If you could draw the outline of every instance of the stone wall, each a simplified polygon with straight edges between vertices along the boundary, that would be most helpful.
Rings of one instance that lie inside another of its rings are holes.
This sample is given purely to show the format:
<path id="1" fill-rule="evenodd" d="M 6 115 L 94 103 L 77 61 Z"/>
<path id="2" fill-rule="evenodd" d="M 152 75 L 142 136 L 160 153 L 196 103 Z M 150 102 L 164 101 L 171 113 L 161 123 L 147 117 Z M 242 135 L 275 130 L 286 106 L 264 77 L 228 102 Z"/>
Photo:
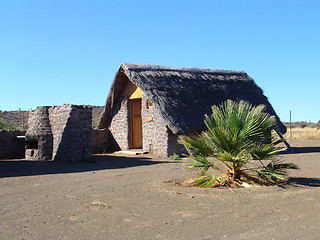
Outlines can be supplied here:
<path id="1" fill-rule="evenodd" d="M 10 131 L 0 130 L 0 159 L 17 159 L 24 158 L 25 152 L 25 145 L 24 138 L 22 138 L 18 139 L 17 136 L 24 136 L 26 132 L 27 131 Z"/>
<path id="2" fill-rule="evenodd" d="M 148 101 L 145 95 L 143 95 L 142 100 L 142 120 L 143 142 L 143 150 L 146 151 L 151 152 L 157 155 L 162 156 L 167 156 L 168 154 L 167 149 L 168 151 L 168 130 L 166 124 L 164 120 L 156 108 L 152 104 L 148 104 Z"/>
<path id="3" fill-rule="evenodd" d="M 109 152 L 113 149 L 110 148 L 109 134 L 109 130 L 107 129 L 103 129 L 99 130 L 93 130 L 92 133 L 92 145 L 93 153 L 96 154 Z"/>
<path id="4" fill-rule="evenodd" d="M 178 136 L 172 133 L 172 132 L 167 126 L 163 118 L 155 107 L 150 103 L 144 94 L 142 97 L 142 106 L 141 110 L 143 139 L 143 150 L 161 156 L 169 156 L 176 153 L 186 152 L 184 147 L 178 143 Z M 115 109 L 113 110 L 112 117 L 109 129 L 110 131 L 109 140 L 108 144 L 112 150 L 127 150 L 130 148 L 129 137 L 130 126 L 129 125 L 130 120 L 129 111 L 129 97 L 120 97 Z"/>
<path id="5" fill-rule="evenodd" d="M 29 119 L 28 123 L 29 127 L 25 135 L 25 144 L 26 148 L 25 157 L 28 160 L 51 160 L 52 158 L 53 143 L 53 139 L 49 117 L 49 112 L 50 106 L 40 106 L 42 107 L 37 107 L 35 111 L 31 112 L 30 113 Z"/>
<path id="6" fill-rule="evenodd" d="M 127 97 L 120 97 L 112 113 L 112 119 L 109 127 L 110 133 L 110 138 L 114 141 L 110 141 L 110 144 L 117 145 L 119 146 L 113 146 L 114 149 L 120 148 L 122 150 L 128 150 L 129 148 L 129 98 Z"/>
<path id="7" fill-rule="evenodd" d="M 72 109 L 71 105 L 61 105 L 63 106 L 55 107 L 51 107 L 49 110 L 49 117 L 51 125 L 51 128 L 53 136 L 53 149 L 52 158 L 55 159 L 60 144 L 62 140 L 63 133 L 67 125 Z"/>
<path id="8" fill-rule="evenodd" d="M 31 125 L 32 126 L 36 124 L 36 110 L 32 111 L 29 112 L 28 121 L 28 127 L 29 129 Z"/>
<path id="9" fill-rule="evenodd" d="M 186 154 L 188 153 L 187 150 L 184 145 L 180 144 L 179 145 L 178 139 L 179 141 L 179 135 L 175 134 L 169 129 L 168 130 L 168 143 L 167 156 L 170 156 L 174 154 L 177 154 L 181 156 L 182 154 Z"/>
<path id="10" fill-rule="evenodd" d="M 155 108 L 151 102 L 148 105 L 148 100 L 145 95 L 143 95 L 142 102 L 142 114 L 143 136 L 143 147 L 144 151 L 148 151 L 160 156 L 169 156 L 174 154 L 174 153 L 178 154 L 187 153 L 186 148 L 182 145 L 178 143 L 179 136 L 175 134 L 169 129 L 159 111 Z"/>
<path id="11" fill-rule="evenodd" d="M 49 116 L 51 124 L 53 136 L 53 150 L 52 159 L 56 161 L 65 161 L 73 163 L 85 160 L 92 154 L 92 108 L 89 106 L 63 105 L 59 107 L 53 107 L 49 109 Z"/>
<path id="12" fill-rule="evenodd" d="M 54 135 L 53 144 L 54 159 L 59 160 L 56 156 L 60 145 L 62 141 L 69 141 L 61 138 L 66 138 L 65 128 L 70 128 L 74 130 L 70 131 L 67 133 L 73 135 L 72 131 L 76 132 L 79 131 L 80 133 L 74 133 L 75 138 L 69 140 L 74 143 L 76 141 L 82 141 L 82 138 L 78 136 L 83 134 L 83 127 L 89 128 L 91 115 L 90 116 L 90 111 L 86 106 L 82 109 L 74 105 L 64 105 L 60 107 L 49 107 L 49 117 L 52 131 Z M 26 131 L 10 131 L 0 130 L 0 159 L 18 159 L 25 158 L 25 142 L 24 138 L 17 138 L 17 136 L 25 136 Z M 90 141 L 89 134 L 82 135 L 87 138 L 84 142 L 84 144 L 91 145 L 92 153 L 104 153 L 110 151 L 109 137 L 109 130 L 104 129 L 102 130 L 93 130 L 91 133 L 92 144 L 87 142 Z M 34 110 L 29 113 L 29 126 L 36 124 L 36 115 Z M 61 156 L 60 161 L 71 161 L 76 159 Z M 75 151 L 74 146 L 71 146 L 70 150 L 64 150 L 69 153 L 66 155 Z M 73 119 L 73 121 L 68 121 L 71 115 Z M 85 111 L 86 113 L 79 114 L 81 111 Z M 75 123 L 74 121 L 79 121 L 81 122 Z M 85 125 L 79 127 L 82 123 Z M 88 133 L 88 130 L 84 131 Z M 70 146 L 69 142 L 67 145 Z M 82 122 L 85 121 L 85 124 Z"/>

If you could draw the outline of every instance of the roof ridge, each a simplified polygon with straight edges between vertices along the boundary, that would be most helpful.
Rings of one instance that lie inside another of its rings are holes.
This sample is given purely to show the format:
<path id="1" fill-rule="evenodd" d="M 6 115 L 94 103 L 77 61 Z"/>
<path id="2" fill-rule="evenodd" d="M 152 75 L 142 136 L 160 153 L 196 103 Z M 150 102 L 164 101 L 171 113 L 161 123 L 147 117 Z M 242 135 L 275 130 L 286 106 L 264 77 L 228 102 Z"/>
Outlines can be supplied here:
<path id="1" fill-rule="evenodd" d="M 139 64 L 134 64 L 124 63 L 120 65 L 122 66 L 128 70 L 143 70 L 162 71 L 176 71 L 185 72 L 204 73 L 215 73 L 234 74 L 246 74 L 246 72 L 242 71 L 231 70 L 213 69 L 192 68 L 190 67 L 168 67 L 159 65 Z"/>

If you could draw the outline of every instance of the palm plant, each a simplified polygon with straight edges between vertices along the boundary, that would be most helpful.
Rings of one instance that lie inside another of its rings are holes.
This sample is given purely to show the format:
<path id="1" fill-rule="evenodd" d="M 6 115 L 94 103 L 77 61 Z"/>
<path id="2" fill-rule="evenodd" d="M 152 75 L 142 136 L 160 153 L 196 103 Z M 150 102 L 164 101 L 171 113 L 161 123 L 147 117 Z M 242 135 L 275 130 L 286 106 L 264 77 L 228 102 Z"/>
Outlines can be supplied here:
<path id="1" fill-rule="evenodd" d="M 278 161 L 274 160 L 274 156 L 279 152 L 283 150 L 277 146 L 283 140 L 276 140 L 273 135 L 272 132 L 275 127 L 275 118 L 264 112 L 265 105 L 253 106 L 247 102 L 242 101 L 238 103 L 228 100 L 219 106 L 212 106 L 212 116 L 205 116 L 205 124 L 208 130 L 192 137 L 184 137 L 180 139 L 180 143 L 184 144 L 190 153 L 188 164 L 192 169 L 201 169 L 201 176 L 195 181 L 199 186 L 206 187 L 216 185 L 228 185 L 250 179 L 258 180 L 267 183 L 273 183 L 280 179 L 284 179 L 286 175 L 286 169 L 297 167 L 292 164 L 284 164 Z M 259 166 L 247 166 L 253 161 L 257 162 Z M 269 163 L 264 163 L 266 159 Z"/>

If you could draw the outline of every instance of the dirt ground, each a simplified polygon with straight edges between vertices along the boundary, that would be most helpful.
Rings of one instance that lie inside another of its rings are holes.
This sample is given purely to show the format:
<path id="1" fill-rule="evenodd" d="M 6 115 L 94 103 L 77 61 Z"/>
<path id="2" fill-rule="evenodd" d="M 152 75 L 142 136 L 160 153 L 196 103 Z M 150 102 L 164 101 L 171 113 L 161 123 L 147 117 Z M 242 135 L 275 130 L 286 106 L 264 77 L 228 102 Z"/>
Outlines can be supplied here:
<path id="1" fill-rule="evenodd" d="M 192 176 L 181 161 L 156 158 L 148 154 L 132 157 L 116 155 L 97 156 L 97 162 L 74 164 L 17 160 L 0 160 L 0 239 L 200 239 L 320 239 L 320 141 L 295 141 L 290 143 L 296 152 L 281 155 L 284 161 L 299 164 L 300 170 L 291 170 L 289 183 L 282 186 L 245 188 L 239 189 L 209 189 L 182 187 L 174 183 L 184 181 Z"/>

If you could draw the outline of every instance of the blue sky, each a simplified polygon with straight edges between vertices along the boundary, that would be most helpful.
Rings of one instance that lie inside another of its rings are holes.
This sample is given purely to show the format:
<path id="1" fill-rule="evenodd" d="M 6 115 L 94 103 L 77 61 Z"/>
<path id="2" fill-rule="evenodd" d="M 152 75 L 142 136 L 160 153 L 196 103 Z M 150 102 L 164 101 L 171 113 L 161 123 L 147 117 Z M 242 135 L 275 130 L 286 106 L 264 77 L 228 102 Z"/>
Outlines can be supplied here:
<path id="1" fill-rule="evenodd" d="M 292 120 L 317 122 L 320 118 L 320 81 L 318 72 L 320 68 L 320 1 L 303 0 L 251 0 L 190 1 L 186 0 L 129 1 L 69 0 L 0 0 L 0 110 L 29 110 L 42 105 L 61 105 L 65 103 L 96 105 L 104 105 L 112 81 L 121 63 L 153 64 L 176 67 L 195 67 L 246 71 L 264 91 L 282 121 L 289 121 L 289 111 L 292 110 Z"/>

